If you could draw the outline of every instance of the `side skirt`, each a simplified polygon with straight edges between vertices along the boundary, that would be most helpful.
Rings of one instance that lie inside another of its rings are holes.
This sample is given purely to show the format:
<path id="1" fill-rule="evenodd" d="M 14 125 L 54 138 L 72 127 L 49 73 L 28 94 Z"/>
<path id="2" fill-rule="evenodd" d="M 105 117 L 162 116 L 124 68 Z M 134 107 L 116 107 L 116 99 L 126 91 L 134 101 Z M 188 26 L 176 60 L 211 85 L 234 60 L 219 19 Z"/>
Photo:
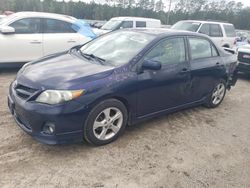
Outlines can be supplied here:
<path id="1" fill-rule="evenodd" d="M 190 103 L 189 103 L 175 107 L 163 110 L 149 114 L 142 116 L 140 116 L 133 120 L 130 125 L 133 125 L 144 121 L 158 116 L 165 115 L 171 113 L 176 112 L 180 110 L 183 110 L 188 108 L 197 106 L 201 105 L 205 103 L 207 99 L 207 97 L 202 98 L 201 100 Z"/>

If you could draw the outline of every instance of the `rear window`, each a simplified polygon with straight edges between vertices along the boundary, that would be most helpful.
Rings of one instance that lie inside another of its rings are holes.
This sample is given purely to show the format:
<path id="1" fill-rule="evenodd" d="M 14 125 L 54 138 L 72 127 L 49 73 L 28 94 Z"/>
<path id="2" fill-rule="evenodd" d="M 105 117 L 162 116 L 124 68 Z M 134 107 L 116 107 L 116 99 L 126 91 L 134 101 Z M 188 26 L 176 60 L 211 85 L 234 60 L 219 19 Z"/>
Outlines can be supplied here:
<path id="1" fill-rule="evenodd" d="M 208 58 L 218 56 L 218 53 L 214 46 L 207 40 L 202 38 L 198 38 L 192 37 L 193 38 L 189 38 L 190 48 L 192 59 L 193 60 L 205 58 Z"/>
<path id="2" fill-rule="evenodd" d="M 73 33 L 77 32 L 72 29 L 72 24 L 70 23 L 59 20 L 53 19 L 44 19 L 44 33 Z"/>
<path id="3" fill-rule="evenodd" d="M 136 21 L 136 27 L 146 27 L 146 22 L 144 21 Z"/>
<path id="4" fill-rule="evenodd" d="M 218 24 L 210 24 L 210 36 L 213 37 L 223 37 L 222 30 L 221 31 L 221 26 Z"/>
<path id="5" fill-rule="evenodd" d="M 226 33 L 227 38 L 228 37 L 236 37 L 236 34 L 235 29 L 233 25 L 223 25 Z"/>
<path id="6" fill-rule="evenodd" d="M 210 28 L 209 24 L 203 24 L 199 32 L 200 33 L 208 35 L 210 35 Z"/>
<path id="7" fill-rule="evenodd" d="M 184 21 L 186 22 L 180 21 L 182 22 L 177 22 L 176 24 L 172 26 L 172 29 L 181 30 L 183 30 L 195 32 L 197 31 L 201 24 L 202 23 L 196 22 L 188 22 Z"/>
<path id="8" fill-rule="evenodd" d="M 123 21 L 121 25 L 121 28 L 133 28 L 133 21 Z"/>

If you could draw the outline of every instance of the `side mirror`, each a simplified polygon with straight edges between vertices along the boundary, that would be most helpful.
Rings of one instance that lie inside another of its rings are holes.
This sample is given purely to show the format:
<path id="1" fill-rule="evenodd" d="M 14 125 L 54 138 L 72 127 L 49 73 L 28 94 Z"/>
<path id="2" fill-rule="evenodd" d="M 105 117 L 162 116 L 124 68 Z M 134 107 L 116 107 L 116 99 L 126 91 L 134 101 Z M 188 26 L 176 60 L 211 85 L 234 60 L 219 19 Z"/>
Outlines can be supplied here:
<path id="1" fill-rule="evenodd" d="M 144 60 L 143 64 L 142 65 L 142 70 L 160 70 L 161 68 L 161 63 L 158 61 L 148 60 Z"/>
<path id="2" fill-rule="evenodd" d="M 2 26 L 4 27 L 0 27 L 0 29 L 1 33 L 6 34 L 14 34 L 15 32 L 15 28 L 8 26 Z"/>
<path id="3" fill-rule="evenodd" d="M 235 50 L 230 48 L 225 48 L 224 46 L 224 50 L 227 52 L 231 53 L 232 54 L 236 54 L 236 51 Z"/>

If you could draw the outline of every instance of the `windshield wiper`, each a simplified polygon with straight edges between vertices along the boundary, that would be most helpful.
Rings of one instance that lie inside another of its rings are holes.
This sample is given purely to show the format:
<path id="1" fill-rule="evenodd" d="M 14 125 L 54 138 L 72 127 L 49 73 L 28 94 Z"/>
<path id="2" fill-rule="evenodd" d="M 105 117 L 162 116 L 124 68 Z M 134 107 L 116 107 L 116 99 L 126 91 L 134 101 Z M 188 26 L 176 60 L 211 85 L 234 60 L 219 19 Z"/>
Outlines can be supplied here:
<path id="1" fill-rule="evenodd" d="M 95 54 L 90 54 L 84 53 L 80 50 L 81 55 L 84 57 L 89 60 L 89 59 L 93 59 L 97 60 L 103 65 L 106 60 L 97 56 L 93 55 Z"/>

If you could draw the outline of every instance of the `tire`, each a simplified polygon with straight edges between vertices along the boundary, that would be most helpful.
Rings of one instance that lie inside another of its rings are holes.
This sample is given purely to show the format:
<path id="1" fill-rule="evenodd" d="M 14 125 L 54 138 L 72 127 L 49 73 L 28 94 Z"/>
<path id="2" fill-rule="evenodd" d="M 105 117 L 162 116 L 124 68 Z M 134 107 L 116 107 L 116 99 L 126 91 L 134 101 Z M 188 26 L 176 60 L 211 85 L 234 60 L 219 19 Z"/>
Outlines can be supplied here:
<path id="1" fill-rule="evenodd" d="M 88 143 L 99 146 L 107 144 L 112 142 L 116 140 L 124 131 L 127 124 L 128 114 L 127 109 L 124 104 L 120 101 L 115 99 L 108 99 L 96 105 L 91 111 L 88 116 L 85 124 L 83 128 L 84 138 Z"/>
<path id="2" fill-rule="evenodd" d="M 221 79 L 214 87 L 208 99 L 208 102 L 206 104 L 207 107 L 211 108 L 215 108 L 219 106 L 222 102 L 225 96 L 226 92 L 226 84 L 225 80 Z"/>

